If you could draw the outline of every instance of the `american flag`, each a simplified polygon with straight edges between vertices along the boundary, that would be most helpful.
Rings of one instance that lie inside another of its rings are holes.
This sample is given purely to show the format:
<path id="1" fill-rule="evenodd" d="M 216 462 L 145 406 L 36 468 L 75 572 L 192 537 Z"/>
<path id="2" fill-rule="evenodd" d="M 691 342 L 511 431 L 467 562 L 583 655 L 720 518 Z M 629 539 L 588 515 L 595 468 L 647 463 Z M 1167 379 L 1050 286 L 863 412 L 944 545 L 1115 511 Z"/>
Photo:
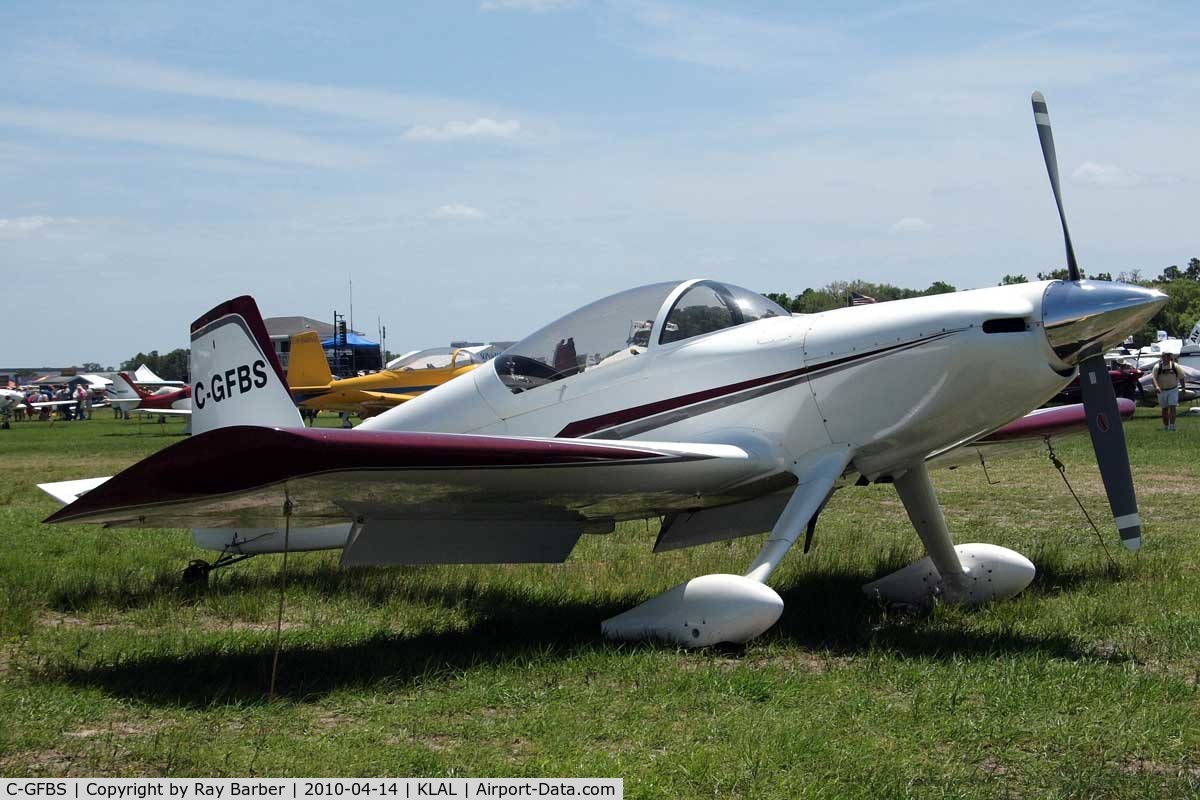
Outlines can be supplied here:
<path id="1" fill-rule="evenodd" d="M 866 295 L 858 292 L 851 292 L 850 297 L 850 305 L 853 306 L 872 304 L 876 303 L 875 298 Z"/>

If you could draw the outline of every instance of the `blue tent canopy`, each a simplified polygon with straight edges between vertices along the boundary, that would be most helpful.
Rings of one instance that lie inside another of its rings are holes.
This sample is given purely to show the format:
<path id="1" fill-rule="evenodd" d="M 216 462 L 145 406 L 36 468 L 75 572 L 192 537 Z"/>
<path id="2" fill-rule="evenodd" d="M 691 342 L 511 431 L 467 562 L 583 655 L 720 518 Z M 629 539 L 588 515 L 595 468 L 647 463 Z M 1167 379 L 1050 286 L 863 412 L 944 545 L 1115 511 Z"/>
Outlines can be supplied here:
<path id="1" fill-rule="evenodd" d="M 332 336 L 322 340 L 321 345 L 323 349 L 337 349 L 341 348 L 358 350 L 363 349 L 377 349 L 380 347 L 379 343 L 371 341 L 356 333 L 348 331 L 345 345 L 340 345 L 335 342 L 335 337 Z"/>

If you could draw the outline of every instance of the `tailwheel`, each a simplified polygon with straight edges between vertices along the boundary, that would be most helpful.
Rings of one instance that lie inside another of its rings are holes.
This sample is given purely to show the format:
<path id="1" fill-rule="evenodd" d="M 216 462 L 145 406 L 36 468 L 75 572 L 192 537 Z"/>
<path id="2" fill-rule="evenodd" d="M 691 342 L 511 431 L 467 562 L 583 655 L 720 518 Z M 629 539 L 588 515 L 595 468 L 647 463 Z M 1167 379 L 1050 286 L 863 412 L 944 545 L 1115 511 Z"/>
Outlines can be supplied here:
<path id="1" fill-rule="evenodd" d="M 191 560 L 182 572 L 182 580 L 185 585 L 189 585 L 207 582 L 208 576 L 214 566 L 202 560 Z"/>
<path id="2" fill-rule="evenodd" d="M 222 553 L 214 562 L 210 563 L 200 559 L 191 560 L 182 572 L 182 580 L 184 584 L 190 585 L 200 583 L 206 583 L 209 575 L 213 570 L 240 562 L 250 558 L 256 554 L 245 554 L 233 555 L 229 553 Z"/>

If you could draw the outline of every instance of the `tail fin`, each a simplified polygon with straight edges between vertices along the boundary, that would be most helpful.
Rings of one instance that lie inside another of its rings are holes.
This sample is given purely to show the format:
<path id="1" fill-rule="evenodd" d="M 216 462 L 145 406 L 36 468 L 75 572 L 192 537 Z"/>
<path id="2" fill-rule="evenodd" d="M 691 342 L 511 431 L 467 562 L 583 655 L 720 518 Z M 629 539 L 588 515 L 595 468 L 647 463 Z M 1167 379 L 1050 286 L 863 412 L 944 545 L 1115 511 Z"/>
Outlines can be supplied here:
<path id="1" fill-rule="evenodd" d="M 287 381 L 290 387 L 311 387 L 326 386 L 332 382 L 333 378 L 318 334 L 312 330 L 291 336 Z"/>
<path id="2" fill-rule="evenodd" d="M 106 388 L 106 393 L 112 400 L 139 400 L 143 397 L 148 396 L 148 393 L 138 387 L 130 375 L 126 372 L 119 372 L 112 380 L 112 384 Z"/>
<path id="3" fill-rule="evenodd" d="M 303 422 L 292 400 L 286 380 L 255 302 L 251 296 L 241 296 L 220 304 L 191 324 L 190 372 L 192 383 L 192 433 L 197 434 L 218 428 L 238 425 L 251 425 L 269 427 L 303 427 Z"/>

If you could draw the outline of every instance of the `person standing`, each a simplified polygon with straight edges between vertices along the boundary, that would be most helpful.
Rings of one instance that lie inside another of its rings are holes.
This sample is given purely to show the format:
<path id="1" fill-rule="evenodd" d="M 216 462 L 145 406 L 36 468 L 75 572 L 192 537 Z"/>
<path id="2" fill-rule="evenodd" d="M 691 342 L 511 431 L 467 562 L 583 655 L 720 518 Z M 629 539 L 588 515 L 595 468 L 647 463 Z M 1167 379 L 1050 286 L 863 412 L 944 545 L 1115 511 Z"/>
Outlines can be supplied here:
<path id="1" fill-rule="evenodd" d="M 78 383 L 74 393 L 74 398 L 76 401 L 76 419 L 85 419 L 85 405 L 88 392 L 84 387 L 84 383 Z"/>
<path id="2" fill-rule="evenodd" d="M 1173 353 L 1163 352 L 1160 361 L 1152 369 L 1152 381 L 1157 393 L 1161 410 L 1163 427 L 1167 431 L 1176 431 L 1177 408 L 1179 400 L 1180 391 L 1185 385 L 1185 378 L 1181 368 L 1175 361 Z"/>

